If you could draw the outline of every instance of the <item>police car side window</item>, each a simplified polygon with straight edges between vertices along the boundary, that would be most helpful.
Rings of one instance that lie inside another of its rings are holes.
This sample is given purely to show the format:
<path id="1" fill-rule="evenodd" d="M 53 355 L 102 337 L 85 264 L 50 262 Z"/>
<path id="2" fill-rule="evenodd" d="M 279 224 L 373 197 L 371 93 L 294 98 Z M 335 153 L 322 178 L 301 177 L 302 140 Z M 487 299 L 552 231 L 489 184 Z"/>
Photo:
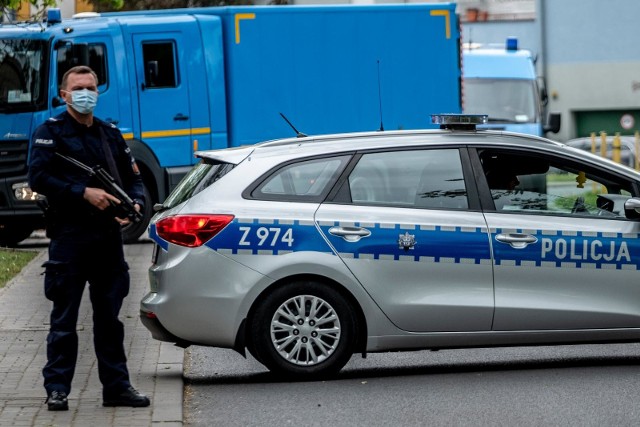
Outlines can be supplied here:
<path id="1" fill-rule="evenodd" d="M 549 214 L 565 216 L 595 216 L 603 218 L 625 218 L 624 202 L 634 195 L 632 182 L 603 171 L 599 171 L 590 166 L 550 156 L 486 150 L 480 154 L 483 169 L 496 211 Z"/>
<path id="2" fill-rule="evenodd" d="M 415 208 L 468 209 L 467 193 L 464 180 L 460 155 L 458 149 L 428 149 L 364 154 L 347 179 L 352 203 L 357 204 Z"/>
<path id="3" fill-rule="evenodd" d="M 307 160 L 289 164 L 278 169 L 268 177 L 251 193 L 253 197 L 260 199 L 296 201 L 313 200 L 320 198 L 328 192 L 335 182 L 350 158 L 350 156 L 339 156 L 335 157 Z"/>

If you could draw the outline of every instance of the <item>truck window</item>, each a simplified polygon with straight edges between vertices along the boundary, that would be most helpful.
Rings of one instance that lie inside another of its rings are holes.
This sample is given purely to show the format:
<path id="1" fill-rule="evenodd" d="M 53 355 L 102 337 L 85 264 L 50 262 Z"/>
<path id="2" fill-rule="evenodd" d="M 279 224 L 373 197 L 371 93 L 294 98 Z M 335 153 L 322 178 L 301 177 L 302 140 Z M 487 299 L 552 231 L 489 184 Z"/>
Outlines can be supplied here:
<path id="1" fill-rule="evenodd" d="M 30 110 L 45 105 L 46 95 L 46 75 L 44 71 L 46 53 L 45 42 L 26 39 L 0 39 L 0 113 Z"/>
<path id="2" fill-rule="evenodd" d="M 87 65 L 97 74 L 99 87 L 106 85 L 107 81 L 106 49 L 103 44 L 88 44 L 88 52 Z M 58 70 L 58 85 L 61 84 L 64 73 L 71 68 L 77 65 L 82 65 L 82 61 L 74 55 L 73 45 L 63 45 L 58 50 L 57 64 Z"/>
<path id="3" fill-rule="evenodd" d="M 143 51 L 143 58 L 145 66 L 145 86 L 148 88 L 168 88 L 177 86 L 175 46 L 174 42 L 154 42 L 150 43 L 143 43 L 142 49 Z"/>
<path id="4" fill-rule="evenodd" d="M 507 79 L 469 78 L 464 81 L 464 109 L 466 114 L 488 114 L 490 122 L 523 123 L 535 123 L 540 121 L 539 106 L 537 98 L 537 92 L 535 81 L 523 79 Z"/>

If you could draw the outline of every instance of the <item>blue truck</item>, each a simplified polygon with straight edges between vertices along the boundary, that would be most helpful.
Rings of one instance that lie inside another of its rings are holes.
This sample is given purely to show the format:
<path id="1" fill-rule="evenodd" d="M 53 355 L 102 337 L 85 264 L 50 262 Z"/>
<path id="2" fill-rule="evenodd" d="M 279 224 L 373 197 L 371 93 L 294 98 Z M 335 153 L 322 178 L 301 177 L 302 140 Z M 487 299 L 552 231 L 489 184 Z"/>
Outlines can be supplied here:
<path id="1" fill-rule="evenodd" d="M 485 45 L 470 43 L 463 46 L 463 110 L 468 114 L 487 114 L 489 124 L 479 127 L 499 130 L 503 130 L 541 136 L 548 132 L 558 133 L 560 127 L 560 114 L 551 112 L 546 118 L 545 111 L 547 97 L 544 87 L 540 87 L 532 53 L 528 50 L 518 48 L 518 39 L 508 37 L 504 45 Z"/>
<path id="2" fill-rule="evenodd" d="M 430 128 L 430 113 L 461 112 L 460 34 L 454 3 L 431 4 L 377 5 L 215 7 L 97 14 L 87 12 L 62 21 L 58 10 L 50 10 L 45 23 L 0 25 L 0 245 L 14 245 L 44 225 L 42 215 L 35 202 L 40 197 L 29 189 L 26 179 L 29 139 L 36 126 L 65 109 L 57 90 L 64 71 L 75 65 L 89 65 L 98 73 L 100 97 L 95 115 L 119 127 L 140 167 L 149 203 L 145 208 L 145 220 L 122 230 L 126 241 L 134 241 L 145 231 L 154 203 L 161 202 L 195 163 L 194 151 L 238 146 L 275 138 L 294 136 L 292 128 L 312 134 L 389 129 Z M 281 113 L 295 126 L 287 124 Z"/>

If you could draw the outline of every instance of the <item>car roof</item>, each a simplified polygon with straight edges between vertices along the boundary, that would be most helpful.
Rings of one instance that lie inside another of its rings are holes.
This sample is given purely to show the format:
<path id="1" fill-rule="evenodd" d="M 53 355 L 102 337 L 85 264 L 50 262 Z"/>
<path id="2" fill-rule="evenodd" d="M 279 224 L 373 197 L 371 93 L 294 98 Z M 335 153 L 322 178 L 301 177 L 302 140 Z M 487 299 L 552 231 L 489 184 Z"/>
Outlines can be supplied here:
<path id="1" fill-rule="evenodd" d="M 547 139 L 534 136 L 507 132 L 500 132 L 485 130 L 466 131 L 436 130 L 398 130 L 324 135 L 282 139 L 264 142 L 253 145 L 228 149 L 202 151 L 195 153 L 199 157 L 235 164 L 237 164 L 249 156 L 275 156 L 294 153 L 298 156 L 309 156 L 325 154 L 366 150 L 429 145 L 433 146 L 460 145 L 499 145 L 504 144 L 513 147 L 521 146 L 530 148 L 534 146 L 550 149 L 563 147 L 563 144 Z"/>

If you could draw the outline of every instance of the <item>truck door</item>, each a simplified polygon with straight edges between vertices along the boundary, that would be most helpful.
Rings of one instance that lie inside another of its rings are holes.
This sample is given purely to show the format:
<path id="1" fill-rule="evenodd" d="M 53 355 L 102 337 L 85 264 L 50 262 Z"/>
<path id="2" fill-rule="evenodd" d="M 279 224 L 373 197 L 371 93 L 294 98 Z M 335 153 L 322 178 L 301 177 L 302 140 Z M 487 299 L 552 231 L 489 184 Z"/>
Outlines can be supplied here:
<path id="1" fill-rule="evenodd" d="M 194 123 L 193 110 L 190 104 L 191 82 L 199 78 L 192 73 L 199 73 L 197 66 L 191 66 L 195 59 L 193 53 L 197 48 L 200 37 L 196 30 L 195 23 L 190 17 L 173 17 L 174 21 L 170 26 L 155 22 L 154 31 L 150 32 L 151 24 L 141 25 L 145 32 L 133 32 L 132 37 L 134 50 L 139 106 L 140 133 L 142 141 L 149 146 L 162 166 L 166 167 L 190 165 L 194 163 L 192 133 Z"/>
<path id="2" fill-rule="evenodd" d="M 117 77 L 116 69 L 125 65 L 117 61 L 112 38 L 102 35 L 89 34 L 89 35 L 76 37 L 68 43 L 61 41 L 57 45 L 54 57 L 55 63 L 54 69 L 56 78 L 52 98 L 56 98 L 52 104 L 51 116 L 58 115 L 66 109 L 66 105 L 60 100 L 58 89 L 62 81 L 64 73 L 74 66 L 78 65 L 77 48 L 84 47 L 86 51 L 86 65 L 90 66 L 98 78 L 99 100 L 94 114 L 104 121 L 117 125 L 123 134 L 130 133 L 132 124 L 129 99 L 126 93 L 127 81 Z"/>

